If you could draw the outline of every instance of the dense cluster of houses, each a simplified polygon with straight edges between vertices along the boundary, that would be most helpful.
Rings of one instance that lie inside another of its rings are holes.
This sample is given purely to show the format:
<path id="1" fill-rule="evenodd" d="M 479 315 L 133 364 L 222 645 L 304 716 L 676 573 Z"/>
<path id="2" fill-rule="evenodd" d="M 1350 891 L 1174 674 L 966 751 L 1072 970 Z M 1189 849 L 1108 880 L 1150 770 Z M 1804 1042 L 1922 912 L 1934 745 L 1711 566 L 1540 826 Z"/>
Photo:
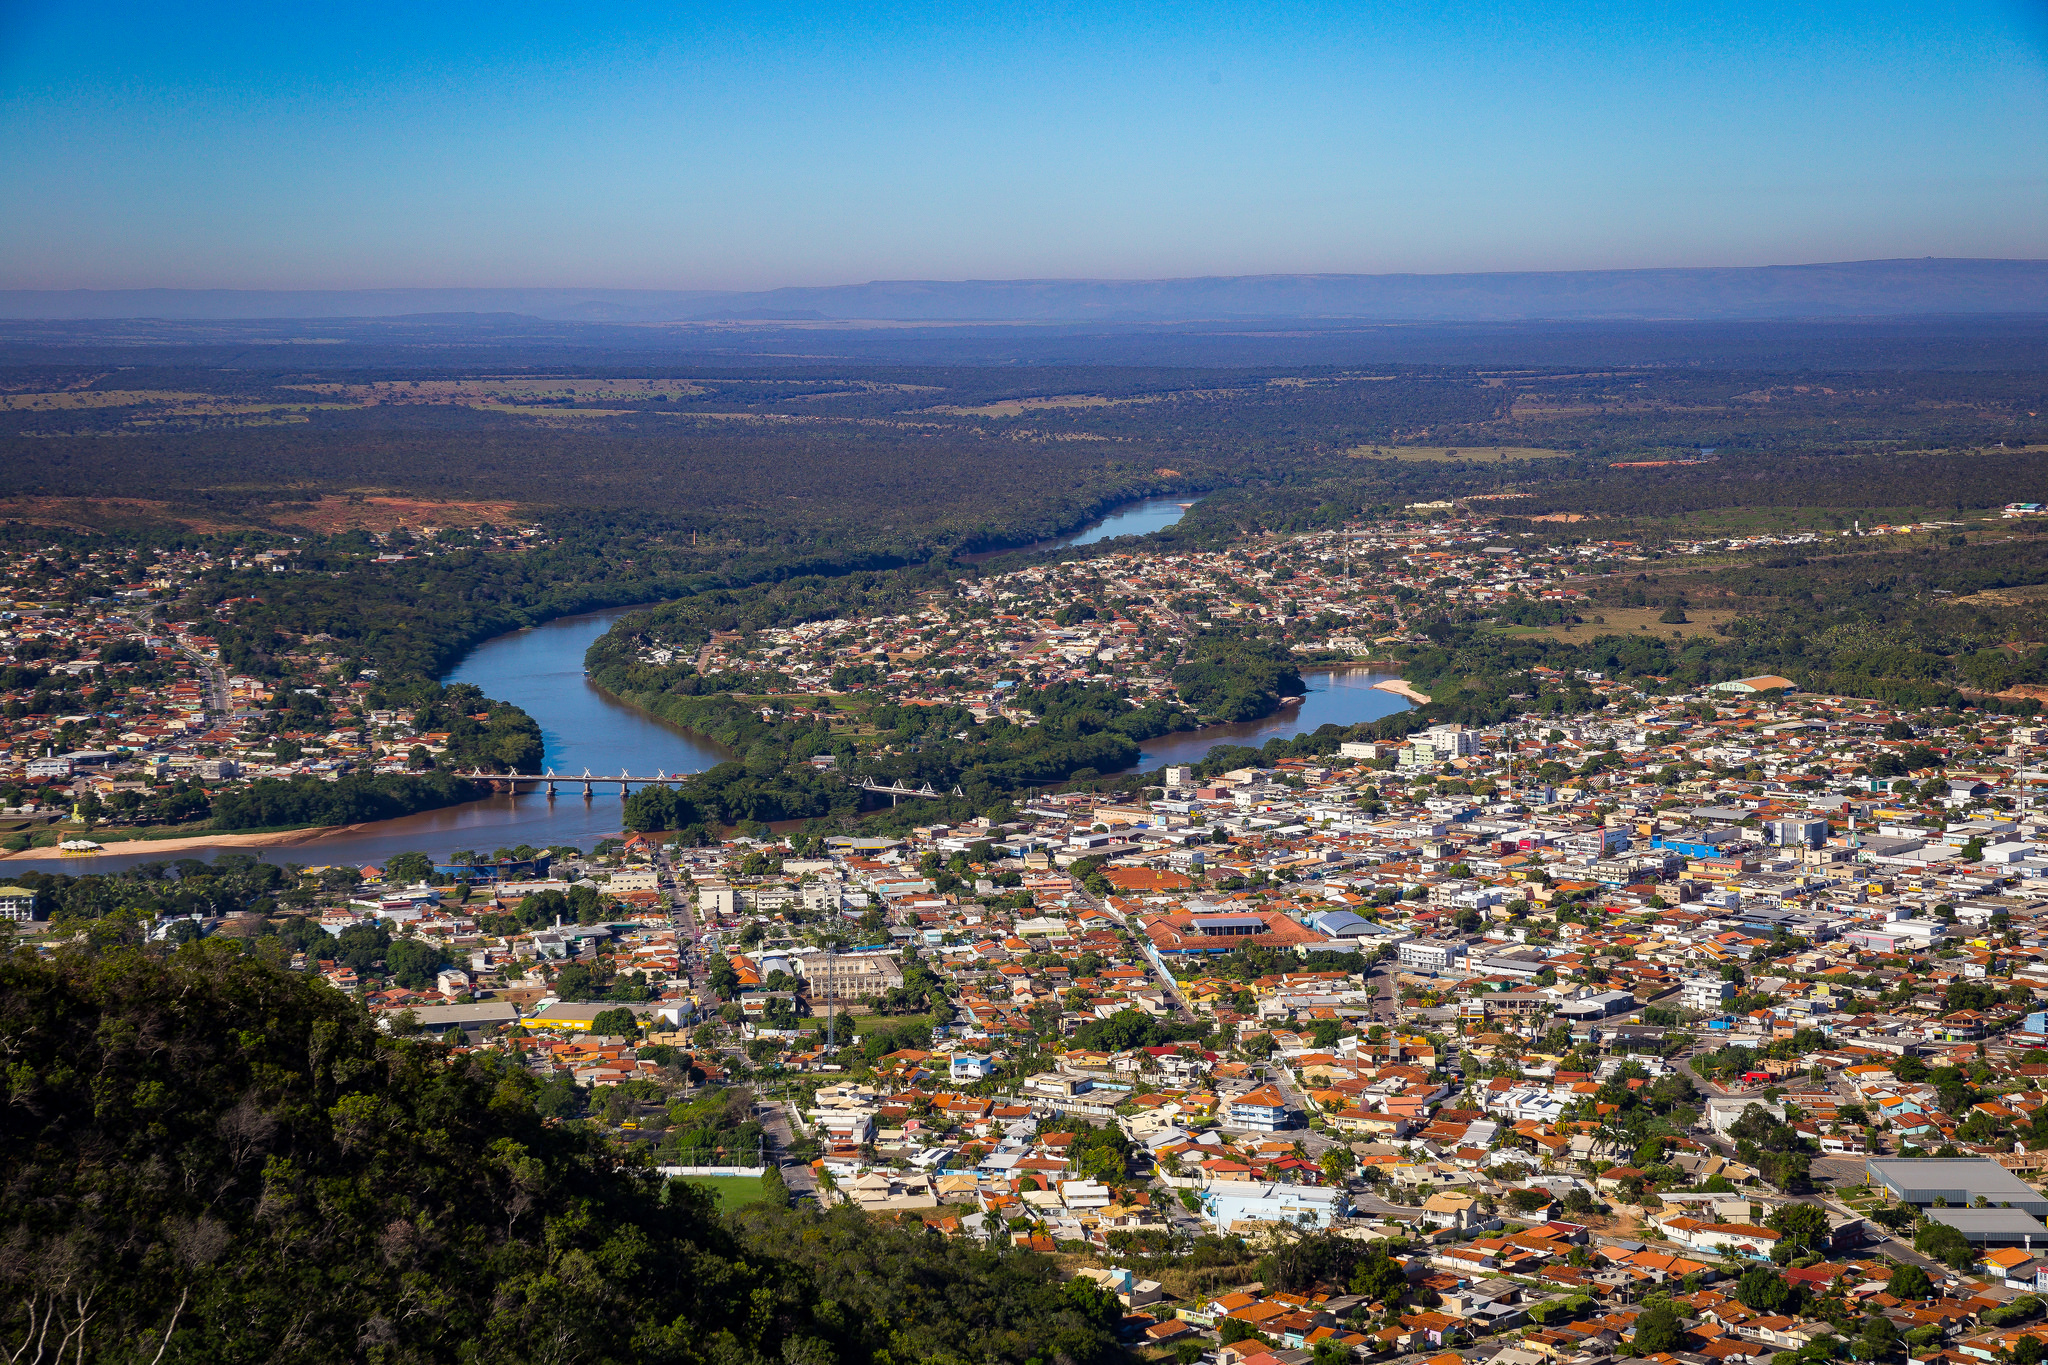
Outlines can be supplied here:
<path id="1" fill-rule="evenodd" d="M 0 785 L 9 814 L 68 816 L 85 800 L 91 823 L 118 826 L 154 809 L 142 800 L 174 782 L 201 789 L 270 777 L 334 777 L 351 771 L 403 772 L 445 749 L 446 734 L 417 730 L 409 710 L 373 710 L 362 702 L 376 676 L 326 634 L 306 635 L 271 656 L 272 670 L 259 678 L 224 667 L 214 626 L 162 621 L 153 603 L 178 597 L 204 575 L 225 569 L 291 572 L 298 550 L 288 545 L 278 549 L 94 551 L 73 559 L 62 547 L 0 551 L 0 582 L 12 582 L 14 594 L 0 597 Z M 299 725 L 273 726 L 280 691 L 319 699 Z M 225 598 L 213 610 L 225 620 L 261 596 Z M 537 532 L 531 529 L 510 536 L 518 544 Z"/>
<path id="2" fill-rule="evenodd" d="M 644 647 L 644 661 L 664 665 L 686 658 L 707 674 L 770 671 L 788 693 L 825 693 L 849 687 L 847 670 L 861 670 L 859 685 L 898 696 L 958 702 L 982 714 L 1027 718 L 1006 707 L 1006 693 L 1020 683 L 1110 679 L 1136 703 L 1177 698 L 1163 659 L 1203 624 L 1238 622 L 1280 630 L 1302 650 L 1359 653 L 1403 639 L 1423 611 L 1449 601 L 1490 602 L 1513 596 L 1562 605 L 1584 602 L 1585 593 L 1564 579 L 1605 567 L 1633 546 L 1596 542 L 1566 549 L 1493 533 L 1481 519 L 1431 521 L 1421 516 L 1364 530 L 1252 539 L 1226 550 L 1174 553 L 1133 552 L 961 581 L 914 614 L 832 619 L 752 632 L 723 632 L 701 647 L 657 640 Z"/>

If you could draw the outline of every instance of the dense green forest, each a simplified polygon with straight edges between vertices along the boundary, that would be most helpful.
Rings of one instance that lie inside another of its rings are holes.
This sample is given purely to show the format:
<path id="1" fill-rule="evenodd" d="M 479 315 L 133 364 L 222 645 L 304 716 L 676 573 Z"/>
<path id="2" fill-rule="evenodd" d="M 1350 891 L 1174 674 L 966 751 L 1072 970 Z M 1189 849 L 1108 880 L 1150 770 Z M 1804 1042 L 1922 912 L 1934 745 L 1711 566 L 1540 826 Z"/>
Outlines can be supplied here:
<path id="1" fill-rule="evenodd" d="M 284 868 L 245 852 L 222 853 L 213 864 L 189 858 L 139 864 L 116 874 L 68 874 L 26 870 L 11 879 L 37 892 L 36 918 L 58 925 L 105 920 L 95 931 L 104 943 L 138 942 L 143 928 L 166 916 L 220 916 L 246 910 L 270 911 L 290 902 L 295 881 Z"/>
<path id="2" fill-rule="evenodd" d="M 249 784 L 223 787 L 213 798 L 212 827 L 222 830 L 241 830 L 305 824 L 336 825 L 388 819 L 465 802 L 484 794 L 480 785 L 444 772 L 410 775 L 351 774 L 330 782 L 316 777 L 264 778 Z"/>
<path id="3" fill-rule="evenodd" d="M 1810 369 L 1788 376 L 1784 356 L 1761 351 L 1752 367 L 1492 370 L 1485 363 L 1213 368 L 1077 365 L 1031 367 L 683 364 L 662 367 L 495 363 L 485 371 L 419 363 L 346 371 L 137 363 L 124 368 L 0 367 L 0 379 L 80 395 L 59 405 L 0 412 L 0 495 L 158 499 L 187 521 L 289 529 L 317 496 L 383 488 L 435 499 L 506 499 L 588 537 L 666 537 L 669 543 L 639 574 L 734 571 L 751 582 L 771 563 L 831 568 L 922 561 L 941 551 L 1024 543 L 1070 529 L 1114 502 L 1157 493 L 1274 485 L 1369 472 L 1390 489 L 1472 491 L 1513 483 L 1570 497 L 1613 479 L 1608 462 L 1717 452 L 1724 463 L 1761 455 L 1763 482 L 1827 479 L 1827 465 L 1897 453 L 2048 442 L 2041 371 L 1991 348 L 1981 371 Z M 1382 459 L 1401 446 L 1480 449 L 1443 466 Z M 151 394 L 202 398 L 291 416 L 194 412 Z M 1897 503 L 1949 498 L 1969 480 L 1959 467 Z M 392 387 L 427 384 L 467 397 L 393 402 Z M 1565 459 L 1503 461 L 1485 451 L 1501 447 L 1559 452 Z M 1621 482 L 1696 481 L 1683 470 L 1636 471 Z M 1744 505 L 1746 489 L 1722 487 L 1720 505 Z M 535 392 L 515 399 L 496 392 L 512 380 Z"/>
<path id="4" fill-rule="evenodd" d="M 1061 1285 L 1050 1261 L 1019 1251 L 965 1249 L 938 1236 L 841 1211 L 828 1216 L 761 1209 L 724 1223 L 689 1185 L 663 1182 L 582 1122 L 545 1120 L 541 1084 L 493 1052 L 452 1056 L 437 1044 L 381 1034 L 360 1007 L 316 980 L 271 968 L 218 939 L 190 944 L 165 961 L 130 952 L 0 960 L 0 1037 L 7 1044 L 10 1139 L 0 1156 L 11 1206 L 0 1325 L 10 1341 L 49 1340 L 80 1361 L 560 1361 L 797 1362 L 1070 1360 L 1085 1365 L 1113 1358 L 1120 1306 L 1090 1286 Z"/>

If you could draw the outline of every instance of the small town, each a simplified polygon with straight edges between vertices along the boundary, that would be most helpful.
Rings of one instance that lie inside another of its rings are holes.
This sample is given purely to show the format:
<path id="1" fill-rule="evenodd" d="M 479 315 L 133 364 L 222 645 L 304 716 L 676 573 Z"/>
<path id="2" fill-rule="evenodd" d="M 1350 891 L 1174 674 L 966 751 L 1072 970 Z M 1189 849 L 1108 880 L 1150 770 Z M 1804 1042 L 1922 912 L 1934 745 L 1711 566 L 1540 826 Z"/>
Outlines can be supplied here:
<path id="1" fill-rule="evenodd" d="M 647 641 L 639 657 L 652 666 L 693 665 L 700 674 L 749 676 L 780 694 L 827 697 L 859 687 L 905 703 L 950 704 L 1030 723 L 1004 696 L 1018 687 L 1078 681 L 1112 685 L 1135 706 L 1182 701 L 1169 674 L 1178 650 L 1199 630 L 1235 625 L 1290 642 L 1291 651 L 1315 662 L 1371 660 L 1393 647 L 1422 642 L 1421 626 L 1443 613 L 1466 608 L 1496 612 L 1507 627 L 1557 627 L 1589 639 L 1607 624 L 1587 596 L 1589 582 L 1631 576 L 1657 561 L 1815 544 L 1826 539 L 1929 535 L 1956 522 L 1670 541 L 1653 552 L 1630 542 L 1587 536 L 1570 545 L 1494 530 L 1498 501 L 1475 507 L 1444 501 L 1413 505 L 1384 523 L 1333 531 L 1248 537 L 1225 550 L 1178 553 L 1144 550 L 1052 563 L 958 582 L 915 615 L 838 616 L 781 627 L 713 632 L 707 640 Z"/>
<path id="2" fill-rule="evenodd" d="M 21 4 L 0 9 L 9 185 L 0 279 L 0 1365 L 2048 1365 L 2048 1 L 1934 6 L 496 6 L 272 7 Z"/>
<path id="3" fill-rule="evenodd" d="M 1411 506 L 1404 520 L 1338 531 L 1250 538 L 1226 550 L 1183 554 L 1128 552 L 959 581 L 915 616 L 841 616 L 642 647 L 641 660 L 658 668 L 745 679 L 768 697 L 764 717 L 831 719 L 862 758 L 889 747 L 845 713 L 852 695 L 895 705 L 961 705 L 977 719 L 1037 724 L 1018 691 L 1070 682 L 1111 688 L 1130 705 L 1190 716 L 1199 708 L 1173 670 L 1192 634 L 1237 625 L 1283 643 L 1307 668 L 1366 664 L 1397 672 L 1403 651 L 1427 645 L 1426 622 L 1450 609 L 1497 613 L 1500 629 L 1596 634 L 1608 625 L 1586 591 L 1666 558 L 1806 543 L 1822 535 L 1926 534 L 1935 524 L 1671 543 L 1650 554 L 1629 542 L 1589 539 L 1563 546 L 1492 530 L 1492 517 L 1446 502 Z M 0 847 L 89 852 L 107 838 L 203 821 L 219 793 L 266 780 L 416 773 L 440 767 L 505 771 L 509 752 L 534 771 L 539 737 L 503 739 L 503 717 L 478 690 L 448 689 L 448 706 L 388 696 L 376 669 L 324 634 L 285 640 L 251 672 L 235 669 L 204 617 L 233 621 L 240 598 L 223 599 L 198 621 L 161 622 L 159 608 L 225 568 L 268 574 L 295 573 L 293 549 L 74 554 L 56 546 L 0 560 L 16 598 L 0 614 Z M 1538 680 L 1592 687 L 1609 706 L 1628 704 L 1633 689 L 1592 676 Z M 432 540 L 393 544 L 377 561 L 434 553 Z M 542 534 L 531 528 L 496 538 L 510 551 Z M 1428 698 L 1393 678 L 1380 685 L 1414 701 Z M 1798 755 L 1821 734 L 1812 730 L 1789 746 Z M 1452 753 L 1461 774 L 1472 755 Z"/>
<path id="4" fill-rule="evenodd" d="M 165 940 L 227 935 L 361 998 L 390 1030 L 513 1055 L 578 1114 L 662 1169 L 732 1191 L 778 1181 L 793 1195 L 1051 1252 L 1122 1299 L 1129 1339 L 1183 1359 L 1494 1356 L 1513 1362 L 1635 1356 L 1690 1361 L 1909 1350 L 1917 1362 L 2028 1360 L 2048 1337 L 2039 1304 L 2048 1064 L 2048 731 L 2015 717 L 1910 711 L 1748 679 L 1650 703 L 1620 688 L 1598 713 L 1479 729 L 1450 724 L 1260 768 L 1171 767 L 1141 796 L 1046 793 L 1008 822 L 918 826 L 899 836 L 739 835 L 698 847 L 653 831 L 574 848 L 400 855 L 380 867 L 299 869 L 273 914 L 164 917 L 149 932 Z M 57 951 L 34 891 L 0 891 L 24 941 Z"/>
<path id="5" fill-rule="evenodd" d="M 417 728 L 418 706 L 372 706 L 379 675 L 325 634 L 294 639 L 253 671 L 236 670 L 208 625 L 160 620 L 161 607 L 193 589 L 204 576 L 230 571 L 294 573 L 292 549 L 75 553 L 54 544 L 37 551 L 0 551 L 0 578 L 9 597 L 0 603 L 0 849 L 90 851 L 107 832 L 204 821 L 218 792 L 265 779 L 311 778 L 331 781 L 350 773 L 403 774 L 433 767 L 452 739 L 450 729 Z M 488 717 L 441 708 L 447 723 L 473 734 Z M 509 550 L 534 537 L 530 531 L 496 538 Z M 378 562 L 434 551 L 409 544 Z M 242 599 L 227 597 L 217 608 L 229 620 Z"/>

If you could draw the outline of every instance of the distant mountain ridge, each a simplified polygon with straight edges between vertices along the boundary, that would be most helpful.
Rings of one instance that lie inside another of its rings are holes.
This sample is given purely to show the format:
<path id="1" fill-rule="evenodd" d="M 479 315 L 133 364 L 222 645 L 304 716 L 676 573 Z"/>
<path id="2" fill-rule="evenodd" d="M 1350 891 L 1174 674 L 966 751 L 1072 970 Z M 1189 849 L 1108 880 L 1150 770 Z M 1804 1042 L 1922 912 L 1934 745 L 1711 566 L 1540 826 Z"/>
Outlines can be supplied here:
<path id="1" fill-rule="evenodd" d="M 1137 280 L 888 281 L 754 291 L 575 289 L 564 288 L 319 290 L 0 290 L 0 318 L 50 320 L 172 319 L 201 321 L 396 317 L 435 314 L 508 313 L 559 321 L 630 323 L 714 323 L 739 321 L 1158 322 L 1229 319 L 1350 318 L 1396 322 L 1474 322 L 1618 319 L 1678 320 L 2048 314 L 2048 261 L 1927 258 L 1786 266 L 1388 275 L 1297 274 Z"/>

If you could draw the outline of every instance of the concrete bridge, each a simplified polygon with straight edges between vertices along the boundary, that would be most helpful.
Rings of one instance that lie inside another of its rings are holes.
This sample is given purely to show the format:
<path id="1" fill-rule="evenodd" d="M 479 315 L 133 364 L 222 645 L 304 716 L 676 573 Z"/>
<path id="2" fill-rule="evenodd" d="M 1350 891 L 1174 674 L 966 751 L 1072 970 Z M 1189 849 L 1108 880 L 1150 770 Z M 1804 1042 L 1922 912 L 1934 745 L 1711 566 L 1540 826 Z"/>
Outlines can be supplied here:
<path id="1" fill-rule="evenodd" d="M 456 776 L 479 782 L 484 782 L 516 791 L 544 786 L 548 796 L 556 795 L 560 786 L 580 786 L 585 797 L 590 799 L 596 787 L 616 785 L 622 798 L 629 795 L 633 785 L 678 784 L 687 780 L 691 774 L 669 775 L 662 771 L 654 775 L 635 775 L 623 770 L 619 775 L 599 775 L 590 773 L 588 769 L 579 775 L 558 774 L 551 769 L 541 775 L 477 771 L 456 773 Z"/>
<path id="2" fill-rule="evenodd" d="M 947 796 L 960 797 L 965 795 L 957 785 L 948 793 L 937 792 L 928 781 L 920 789 L 896 784 L 884 785 L 878 784 L 870 777 L 860 783 L 861 791 L 892 795 L 892 806 L 903 796 L 925 799 L 943 799 Z"/>
<path id="3" fill-rule="evenodd" d="M 480 771 L 460 772 L 456 776 L 515 791 L 543 787 L 549 796 L 557 795 L 559 787 L 580 787 L 585 798 L 592 798 L 595 788 L 615 785 L 623 799 L 635 785 L 678 784 L 687 781 L 691 774 L 668 775 L 664 771 L 651 775 L 636 775 L 624 770 L 616 775 L 597 775 L 586 769 L 579 775 L 563 775 L 551 769 L 542 774 L 497 773 Z M 936 800 L 965 795 L 957 785 L 948 793 L 935 790 L 929 782 L 917 788 L 896 784 L 882 785 L 867 777 L 859 784 L 861 791 L 890 795 L 894 805 L 904 797 Z"/>

